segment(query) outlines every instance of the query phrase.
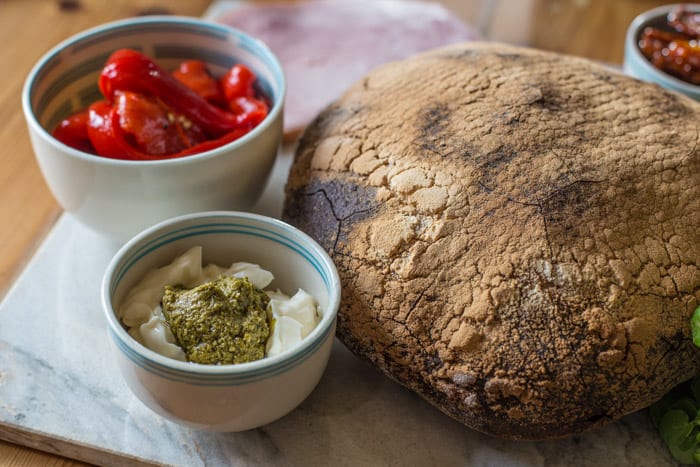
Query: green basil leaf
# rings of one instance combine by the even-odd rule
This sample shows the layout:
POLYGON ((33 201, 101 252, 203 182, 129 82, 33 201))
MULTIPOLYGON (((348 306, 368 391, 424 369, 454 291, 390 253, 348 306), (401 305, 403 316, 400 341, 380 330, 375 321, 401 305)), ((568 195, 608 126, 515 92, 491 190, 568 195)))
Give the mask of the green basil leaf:
POLYGON ((700 347, 700 305, 695 310, 690 320, 692 339, 695 346, 700 347))
POLYGON ((671 409, 664 414, 659 425, 659 430, 662 437, 675 459, 683 463, 694 463, 693 457, 699 446, 696 436, 693 436, 693 429, 695 425, 689 422, 688 414, 684 411, 679 409, 671 409))
POLYGON ((673 403, 670 407, 670 409, 674 409, 683 410, 688 416, 689 420, 693 420, 697 417, 699 408, 697 401, 688 396, 686 396, 679 399, 673 403))
POLYGON ((689 422, 688 414, 682 410, 676 409, 668 410, 663 416, 659 428, 663 439, 668 443, 678 444, 687 438, 690 434, 692 430, 692 426, 689 422))

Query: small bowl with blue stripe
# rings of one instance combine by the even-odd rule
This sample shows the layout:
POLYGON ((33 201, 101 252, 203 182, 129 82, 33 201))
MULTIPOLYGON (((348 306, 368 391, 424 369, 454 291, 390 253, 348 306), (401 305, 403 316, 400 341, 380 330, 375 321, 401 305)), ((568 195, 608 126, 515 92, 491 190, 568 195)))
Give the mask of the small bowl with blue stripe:
POLYGON ((230 211, 218 211, 183 215, 160 223, 136 235, 116 253, 106 270, 102 284, 102 304, 109 334, 119 368, 128 386, 136 397, 153 411, 170 420, 192 428, 210 431, 233 432, 251 429, 273 422, 296 408, 314 389, 324 373, 332 348, 341 293, 341 286, 335 265, 323 248, 301 231, 279 220, 255 214, 230 211), (257 264, 273 273, 274 279, 269 288, 291 295, 300 287, 316 299, 320 320, 311 333, 295 346, 273 356, 238 364, 206 365, 172 359, 147 348, 130 335, 118 316, 117 311, 131 289, 141 281, 147 272, 168 264, 194 246, 202 246, 202 264, 228 265, 241 261, 257 264))
POLYGON ((61 206, 83 224, 103 235, 122 243, 140 231, 160 221, 186 213, 216 210, 249 210, 259 198, 270 175, 282 138, 282 119, 286 82, 280 63, 264 43, 240 31, 224 25, 195 18, 171 16, 154 16, 127 19, 98 26, 67 39, 42 56, 26 78, 22 94, 22 104, 32 146, 44 179, 61 206), (108 58, 115 51, 124 48, 137 50, 152 58, 165 69, 172 70, 185 60, 196 59, 205 61, 213 75, 220 76, 234 64, 243 62, 256 74, 261 89, 272 103, 269 113, 261 123, 243 137, 220 147, 186 157, 148 161, 109 159, 75 149, 56 140, 50 133, 61 120, 103 98, 98 90, 98 77, 108 58))

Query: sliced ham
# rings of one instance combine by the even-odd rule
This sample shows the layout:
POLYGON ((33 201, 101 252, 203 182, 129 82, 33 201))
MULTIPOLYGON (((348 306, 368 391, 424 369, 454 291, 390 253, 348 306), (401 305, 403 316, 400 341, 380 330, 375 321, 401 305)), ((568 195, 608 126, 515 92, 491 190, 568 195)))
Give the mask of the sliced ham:
POLYGON ((477 39, 478 34, 441 5, 423 2, 402 0, 310 0, 293 3, 271 3, 238 7, 221 13, 213 19, 244 31, 264 41, 281 61, 287 80, 288 87, 285 105, 285 135, 288 139, 299 133, 323 108, 342 94, 349 86, 376 66, 391 61, 402 59, 419 52, 443 45, 477 39))

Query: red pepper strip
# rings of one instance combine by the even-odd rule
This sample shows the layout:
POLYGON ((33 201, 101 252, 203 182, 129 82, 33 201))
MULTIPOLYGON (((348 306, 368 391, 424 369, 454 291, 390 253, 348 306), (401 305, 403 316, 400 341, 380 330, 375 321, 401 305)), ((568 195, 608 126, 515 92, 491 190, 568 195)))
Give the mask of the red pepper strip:
POLYGON ((195 154, 211 150, 234 141, 245 135, 253 129, 253 127, 242 126, 216 139, 203 142, 168 157, 169 158, 181 157, 195 154))
POLYGON ((262 100, 251 97, 238 97, 232 99, 229 104, 229 107, 233 113, 237 115, 239 123, 243 125, 245 124, 255 126, 264 120, 267 115, 269 110, 266 102, 262 100))
POLYGON ((204 141, 207 139, 201 130, 193 124, 174 112, 158 99, 153 99, 138 93, 120 91, 115 94, 117 108, 120 116, 119 124, 127 139, 133 146, 139 150, 152 155, 165 156, 175 153, 204 141))
POLYGON ((100 101, 90 106, 89 110, 90 118, 88 132, 91 142, 100 156, 117 159, 134 160, 160 160, 177 158, 204 152, 231 142, 243 136, 251 130, 252 126, 242 126, 231 131, 216 139, 203 142, 171 155, 157 156, 140 151, 129 144, 119 123, 120 116, 117 107, 112 108, 106 101, 100 101))
POLYGON ((177 70, 172 72, 173 77, 193 90, 203 98, 214 105, 220 108, 226 108, 227 102, 220 84, 210 73, 205 62, 198 60, 188 60, 181 63, 177 70))
POLYGON ((158 158, 137 150, 123 138, 119 124, 119 115, 117 111, 118 107, 111 107, 109 103, 105 101, 100 101, 93 104, 89 107, 89 117, 88 134, 97 154, 104 157, 116 159, 137 160, 149 160, 158 158))
POLYGON ((102 71, 99 81, 99 87, 104 96, 110 101, 114 99, 114 93, 118 90, 136 92, 157 97, 179 113, 184 115, 204 130, 210 136, 219 137, 235 129, 239 126, 237 118, 230 113, 220 109, 209 103, 194 91, 176 79, 169 73, 147 57, 136 51, 128 49, 121 49, 111 55, 102 71))
POLYGON ((255 93, 254 84, 256 80, 256 76, 249 68, 242 64, 235 64, 220 79, 220 85, 227 101, 231 101, 236 98, 241 97, 248 97, 255 98, 255 93))
POLYGON ((52 134, 56 139, 69 146, 82 151, 93 153, 94 151, 88 135, 88 124, 89 118, 87 109, 76 113, 61 121, 52 134))

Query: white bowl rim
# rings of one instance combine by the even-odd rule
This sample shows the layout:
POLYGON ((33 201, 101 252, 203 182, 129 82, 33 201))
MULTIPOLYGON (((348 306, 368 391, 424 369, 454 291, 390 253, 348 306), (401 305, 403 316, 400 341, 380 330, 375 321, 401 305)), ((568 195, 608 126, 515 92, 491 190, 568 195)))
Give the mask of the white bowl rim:
POLYGON ((149 166, 189 164, 204 159, 212 158, 235 149, 253 139, 271 125, 283 110, 287 89, 286 79, 280 61, 264 42, 242 31, 227 25, 208 20, 192 17, 172 15, 155 15, 123 19, 102 24, 85 30, 67 38, 52 48, 39 59, 28 74, 22 89, 22 107, 28 123, 52 145, 58 149, 79 159, 109 166, 149 166), (222 33, 244 39, 256 45, 268 56, 274 68, 273 73, 280 77, 279 95, 265 119, 253 129, 238 139, 207 151, 177 158, 168 158, 156 160, 138 161, 108 158, 75 149, 55 139, 46 128, 41 125, 33 111, 30 96, 36 76, 46 65, 51 60, 65 48, 78 43, 93 36, 117 29, 146 24, 180 24, 213 29, 222 33))
POLYGON ((686 7, 689 11, 696 12, 700 12, 700 4, 694 4, 679 3, 660 6, 646 11, 640 14, 631 22, 626 34, 626 45, 636 60, 641 62, 645 69, 653 75, 658 81, 667 81, 681 91, 692 94, 696 94, 700 93, 700 86, 689 83, 673 76, 655 67, 642 53, 639 48, 637 41, 638 34, 643 26, 652 20, 662 17, 667 16, 669 12, 678 7, 686 7))
MULTIPOLYGON (((194 383, 193 377, 240 377, 245 378, 249 375, 258 373, 262 370, 285 367, 296 360, 316 342, 316 349, 324 342, 336 319, 341 297, 341 285, 339 276, 334 263, 326 251, 314 240, 302 231, 279 219, 252 213, 237 211, 205 211, 170 218, 142 231, 121 247, 111 260, 103 277, 101 289, 102 308, 105 315, 110 333, 132 352, 144 360, 166 370, 172 370, 177 373, 190 375, 187 382, 194 383), (224 365, 208 365, 176 360, 162 355, 140 344, 128 334, 118 318, 111 302, 111 287, 117 267, 126 254, 138 248, 144 241, 157 234, 166 235, 179 225, 194 221, 198 223, 219 218, 238 219, 256 222, 284 232, 286 238, 291 234, 306 243, 330 273, 328 313, 324 313, 320 321, 313 330, 300 344, 277 355, 250 362, 224 365)), ((237 384, 229 379, 229 384, 237 384)), ((183 378, 170 378, 178 380, 183 378)))

